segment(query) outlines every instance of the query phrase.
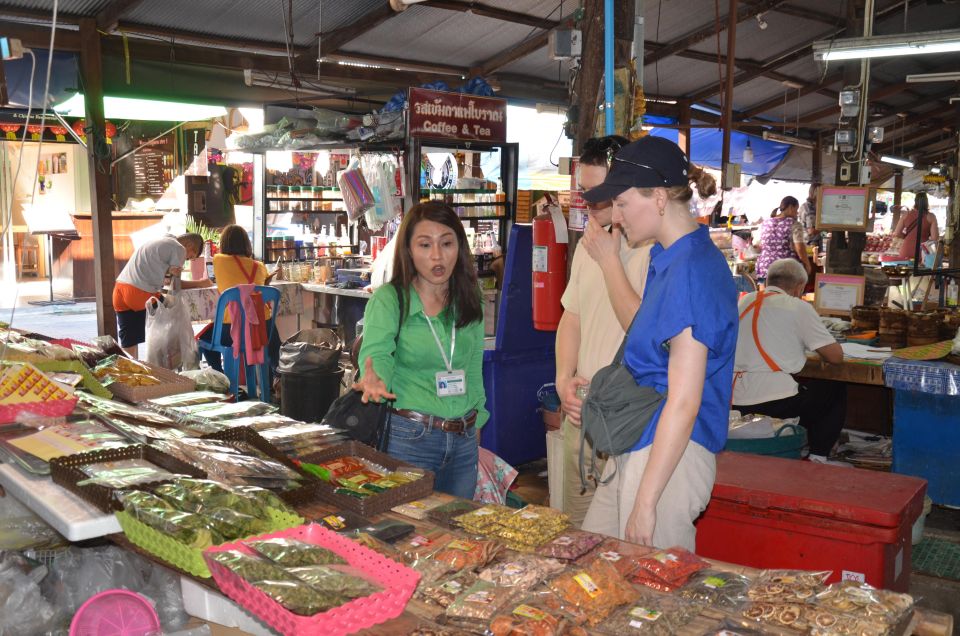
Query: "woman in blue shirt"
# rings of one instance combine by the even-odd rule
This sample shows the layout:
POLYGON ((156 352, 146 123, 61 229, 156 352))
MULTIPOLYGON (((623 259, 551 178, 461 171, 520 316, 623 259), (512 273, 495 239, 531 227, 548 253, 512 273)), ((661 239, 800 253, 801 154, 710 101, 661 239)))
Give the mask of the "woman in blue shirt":
POLYGON ((608 462, 604 478, 610 482, 598 488, 582 528, 663 549, 677 544, 694 551, 696 531, 693 523, 708 504, 715 477, 715 453, 721 451, 726 440, 737 334, 737 292, 724 257, 712 243, 708 228, 697 223, 689 207, 693 194, 690 184, 695 183, 700 197, 705 198, 716 192, 715 179, 691 164, 677 145, 659 137, 646 137, 627 146, 616 155, 604 183, 583 195, 590 202, 614 199, 613 221, 621 225, 630 243, 655 239, 644 296, 626 339, 624 363, 639 385, 653 387, 666 398, 631 451, 608 462))

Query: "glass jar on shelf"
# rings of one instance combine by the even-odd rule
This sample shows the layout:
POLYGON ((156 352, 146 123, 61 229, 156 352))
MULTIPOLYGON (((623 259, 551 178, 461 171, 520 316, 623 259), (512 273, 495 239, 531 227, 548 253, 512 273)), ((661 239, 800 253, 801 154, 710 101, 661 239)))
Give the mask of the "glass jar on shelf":
POLYGON ((302 190, 301 186, 290 186, 289 192, 290 206, 290 211, 299 211, 302 209, 301 202, 302 190))

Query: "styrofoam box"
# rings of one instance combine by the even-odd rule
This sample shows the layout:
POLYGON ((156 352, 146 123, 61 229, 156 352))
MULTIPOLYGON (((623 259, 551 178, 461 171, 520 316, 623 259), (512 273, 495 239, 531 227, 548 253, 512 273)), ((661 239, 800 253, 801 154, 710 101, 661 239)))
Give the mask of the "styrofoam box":
POLYGON ((266 626, 233 601, 208 587, 202 585, 187 577, 181 576, 181 588, 185 612, 189 615, 213 623, 229 627, 236 628, 254 636, 277 636, 278 633, 266 626))
POLYGON ((548 476, 549 504, 551 508, 563 510, 564 471, 565 467, 564 454, 565 447, 562 429, 547 431, 546 437, 548 476))

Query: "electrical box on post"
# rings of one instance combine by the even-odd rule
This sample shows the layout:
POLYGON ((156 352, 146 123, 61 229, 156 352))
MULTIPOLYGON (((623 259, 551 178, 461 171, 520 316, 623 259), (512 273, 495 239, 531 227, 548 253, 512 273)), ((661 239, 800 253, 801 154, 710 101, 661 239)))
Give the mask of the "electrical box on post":
POLYGON ((582 53, 582 34, 580 30, 574 29, 557 29, 550 32, 548 40, 550 54, 552 59, 557 60, 571 59, 580 57, 582 53))
POLYGON ((726 190, 742 186, 741 185, 741 165, 736 163, 729 163, 724 166, 724 169, 722 175, 722 188, 726 190))

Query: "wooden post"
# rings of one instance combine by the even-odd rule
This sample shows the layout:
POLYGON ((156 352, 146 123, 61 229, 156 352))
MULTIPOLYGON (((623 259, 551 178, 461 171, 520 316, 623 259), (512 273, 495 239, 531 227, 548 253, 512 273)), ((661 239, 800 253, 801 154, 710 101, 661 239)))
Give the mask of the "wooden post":
POLYGON ((101 47, 100 37, 95 19, 81 19, 79 24, 80 34, 80 68, 84 91, 86 113, 85 118, 88 129, 87 142, 90 182, 90 198, 93 232, 98 334, 117 336, 116 316, 112 305, 112 292, 116 276, 113 243, 110 155, 105 139, 101 47), (98 157, 98 149, 107 155, 98 157))
POLYGON ((689 159, 691 156, 691 135, 692 131, 689 127, 691 123, 691 104, 689 100, 682 100, 678 102, 679 111, 678 124, 678 144, 689 159))
POLYGON ((733 101, 735 62, 736 33, 738 21, 737 10, 737 0, 729 0, 727 33, 726 86, 724 94, 724 110, 722 123, 723 129, 721 166, 723 187, 727 188, 734 186, 726 181, 727 167, 730 162, 730 147, 733 123, 733 101))
POLYGON ((896 170, 894 177, 894 192, 893 211, 891 231, 895 228, 899 221, 901 214, 900 207, 902 199, 903 181, 903 174, 902 170, 896 170))
POLYGON ((812 160, 811 183, 815 184, 819 184, 823 183, 822 178, 822 146, 823 142, 822 135, 816 134, 815 143, 812 152, 812 160))
POLYGON ((597 112, 597 100, 602 78, 603 60, 603 0, 585 0, 583 4, 584 11, 581 26, 583 37, 583 52, 581 60, 581 70, 577 77, 575 92, 577 96, 577 125, 574 149, 575 155, 580 153, 586 140, 593 136, 597 112))

